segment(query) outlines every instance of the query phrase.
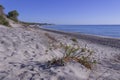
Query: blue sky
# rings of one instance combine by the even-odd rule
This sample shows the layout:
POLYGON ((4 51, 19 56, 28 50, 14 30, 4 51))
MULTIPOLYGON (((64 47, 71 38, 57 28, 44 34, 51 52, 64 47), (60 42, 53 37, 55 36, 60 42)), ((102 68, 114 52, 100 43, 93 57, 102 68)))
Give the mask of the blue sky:
POLYGON ((0 4, 2 4, 6 9, 5 8, 5 13, 12 10, 17 10, 20 14, 19 19, 24 21, 33 22, 43 22, 59 24, 120 24, 120 0, 0 0, 0 4))

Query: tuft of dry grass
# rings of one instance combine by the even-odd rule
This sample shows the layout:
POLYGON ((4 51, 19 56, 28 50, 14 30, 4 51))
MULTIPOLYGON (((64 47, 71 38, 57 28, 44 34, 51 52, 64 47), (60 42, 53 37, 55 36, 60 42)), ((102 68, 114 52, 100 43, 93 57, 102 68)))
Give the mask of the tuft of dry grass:
POLYGON ((9 23, 4 17, 5 16, 0 16, 0 24, 10 27, 11 27, 9 23))
POLYGON ((50 36, 50 34, 49 33, 45 33, 46 36, 51 40, 55 42, 57 42, 57 41, 54 37, 50 36))
POLYGON ((91 60, 91 57, 94 52, 90 50, 85 47, 86 48, 81 48, 78 46, 62 45, 64 44, 60 43, 61 44, 64 51, 64 56, 63 57, 59 59, 55 58, 51 61, 51 65, 55 64, 59 64, 58 63, 62 65, 64 65, 68 62, 73 61, 75 61, 81 64, 87 68, 90 69, 92 69, 93 64, 97 63, 96 62, 95 60, 91 60))
POLYGON ((72 41, 77 43, 78 42, 76 38, 71 38, 72 41))

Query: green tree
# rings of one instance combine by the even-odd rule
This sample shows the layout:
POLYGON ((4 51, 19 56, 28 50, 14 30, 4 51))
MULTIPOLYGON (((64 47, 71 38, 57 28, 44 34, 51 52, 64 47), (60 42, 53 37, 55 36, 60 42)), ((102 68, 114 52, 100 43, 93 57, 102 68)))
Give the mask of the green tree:
POLYGON ((18 22, 18 18, 17 18, 19 15, 19 13, 15 10, 8 12, 8 18, 9 18, 17 22, 18 22))

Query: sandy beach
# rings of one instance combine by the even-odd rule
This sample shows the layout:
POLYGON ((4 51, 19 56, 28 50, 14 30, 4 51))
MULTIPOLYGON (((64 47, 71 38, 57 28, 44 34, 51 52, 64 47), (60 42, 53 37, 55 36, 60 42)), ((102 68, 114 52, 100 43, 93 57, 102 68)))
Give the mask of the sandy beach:
POLYGON ((60 31, 48 29, 42 28, 40 29, 44 30, 57 33, 61 34, 65 35, 64 34, 75 37, 79 39, 81 39, 94 43, 103 45, 117 48, 120 48, 120 38, 114 38, 103 36, 99 36, 86 34, 78 33, 73 33, 60 31))
POLYGON ((104 37, 89 35, 77 33, 71 33, 58 31, 41 28, 23 27, 18 27, 10 28, 2 26, 0 26, 0 80, 120 80, 120 39, 117 39, 104 37), (94 52, 90 55, 90 61, 94 60, 97 62, 96 63, 92 65, 91 69, 89 69, 82 63, 78 62, 74 60, 67 61, 64 66, 58 65, 49 65, 48 67, 49 62, 55 58, 60 59, 62 58, 65 53, 64 48, 60 45, 65 46, 67 45, 75 47, 77 46, 75 45, 79 46, 80 52, 79 50, 77 51, 81 53, 77 53, 76 51, 77 55, 81 55, 84 56, 89 55, 90 51, 94 52), (84 49, 87 51, 82 51, 80 50, 84 49))

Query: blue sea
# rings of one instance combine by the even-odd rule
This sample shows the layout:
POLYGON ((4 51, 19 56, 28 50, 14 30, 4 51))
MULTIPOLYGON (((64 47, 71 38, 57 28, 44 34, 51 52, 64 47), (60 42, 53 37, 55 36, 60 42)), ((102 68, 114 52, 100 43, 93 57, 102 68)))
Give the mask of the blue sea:
POLYGON ((77 32, 87 34, 97 35, 110 37, 119 38, 120 38, 120 25, 52 25, 50 26, 44 26, 44 28, 55 30, 57 30, 69 32, 77 32))

